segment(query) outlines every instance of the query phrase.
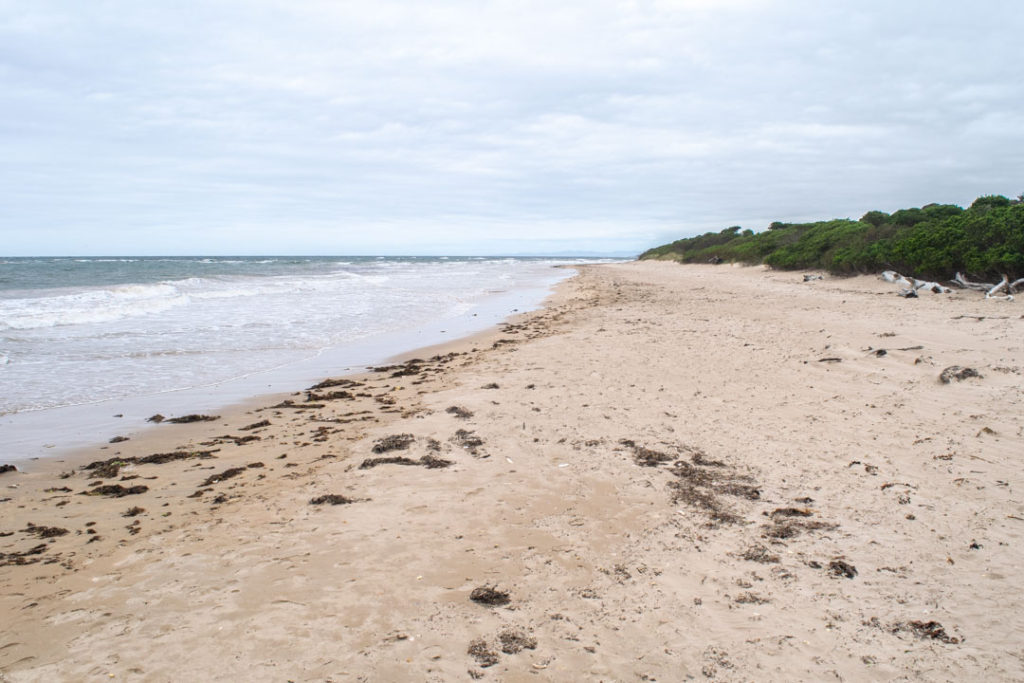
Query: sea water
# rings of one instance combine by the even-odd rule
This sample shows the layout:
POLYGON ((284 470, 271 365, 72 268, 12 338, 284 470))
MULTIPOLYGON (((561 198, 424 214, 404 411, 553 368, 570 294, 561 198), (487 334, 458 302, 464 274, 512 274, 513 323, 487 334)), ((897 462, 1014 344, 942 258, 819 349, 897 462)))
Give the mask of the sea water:
POLYGON ((105 416, 164 406, 165 410, 224 404, 255 394, 302 388, 299 383, 367 363, 484 328, 516 311, 536 307, 553 284, 572 272, 554 267, 583 261, 538 258, 322 257, 178 257, 174 258, 11 258, 0 260, 0 426, 5 432, 0 458, 32 457, 48 447, 82 444, 115 427, 105 416), (73 410, 73 406, 105 406, 108 410, 73 410))

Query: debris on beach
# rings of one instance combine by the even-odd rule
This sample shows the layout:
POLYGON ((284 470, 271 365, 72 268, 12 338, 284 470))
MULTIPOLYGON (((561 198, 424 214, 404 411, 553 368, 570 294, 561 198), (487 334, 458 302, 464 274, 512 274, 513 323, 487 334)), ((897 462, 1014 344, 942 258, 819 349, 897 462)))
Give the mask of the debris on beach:
POLYGON ((97 478, 114 478, 119 474, 120 468, 128 464, 126 461, 118 459, 113 459, 100 463, 92 463, 85 467, 90 470, 89 476, 97 478))
POLYGON ((17 566, 33 564, 39 562, 44 558, 38 557, 48 550, 49 546, 46 544, 39 544, 26 551, 16 552, 0 552, 0 567, 7 566, 17 566))
POLYGON ((374 444, 371 451, 378 454, 396 450, 406 450, 415 441, 415 437, 411 434, 395 434, 377 440, 374 444))
POLYGON ((366 459, 359 465, 359 469, 369 469, 386 464, 393 464, 411 466, 422 466, 428 469, 437 469, 446 468, 454 464, 452 461, 436 457, 428 454, 416 460, 402 456, 391 456, 387 457, 366 459))
POLYGON ((82 467, 88 476, 98 478, 112 478, 116 476, 121 468, 131 464, 163 464, 175 461, 191 459, 206 459, 213 458, 214 450, 198 450, 196 451, 179 451, 167 453, 158 453, 140 457, 135 456, 127 457, 116 457, 105 460, 92 462, 82 467))
POLYGON ((408 465, 413 466, 418 464, 417 460, 403 456, 391 456, 387 457, 366 459, 359 465, 359 469, 370 469, 380 465, 387 464, 408 465))
POLYGON ((758 605, 770 603, 770 600, 752 592, 748 591, 740 594, 734 600, 735 603, 740 604, 749 604, 758 605))
POLYGON ((479 638, 472 641, 467 649, 467 653, 475 659, 478 665, 482 668, 487 668, 493 666, 499 662, 499 657, 496 651, 492 650, 485 639, 479 638))
POLYGON ((161 414, 158 413, 153 415, 146 419, 147 422, 156 423, 162 423, 166 418, 161 414))
POLYGON ((420 359, 413 359, 405 363, 391 366, 385 366, 374 368, 374 372, 390 372, 390 378, 396 378, 406 376, 417 375, 423 372, 424 368, 422 366, 423 361, 420 359))
POLYGON ((264 427, 271 426, 270 420, 265 419, 260 421, 250 424, 240 428, 239 427, 240 431, 249 431, 257 429, 264 427))
POLYGON ((499 590, 496 586, 484 585, 473 589, 470 595, 470 600, 479 604, 490 606, 502 606, 510 603, 510 592, 499 590))
POLYGON ((809 517, 814 515, 812 510, 805 508, 798 508, 788 507, 786 508, 778 508, 772 511, 769 516, 773 519, 780 517, 809 517))
POLYGON ((468 419, 473 417, 474 413, 471 411, 465 408, 457 406, 452 406, 447 408, 445 412, 453 415, 458 418, 463 419, 468 419))
POLYGON ((953 380, 962 381, 971 378, 982 378, 982 376, 976 369, 954 365, 946 368, 940 373, 939 379, 942 384, 950 384, 953 380))
POLYGON ((242 467, 236 467, 230 468, 218 474, 212 475, 198 486, 202 487, 212 486, 211 485, 239 475, 243 473, 248 469, 259 468, 264 468, 263 462, 256 462, 242 467))
POLYGON ((507 628, 498 633, 498 639, 501 651, 506 654, 515 654, 520 652, 525 649, 535 650, 537 645, 537 640, 522 631, 510 628, 507 628))
POLYGON ((3 474, 11 472, 18 472, 18 468, 16 466, 9 464, 0 465, 0 474, 3 474))
POLYGON ((806 532, 823 530, 830 531, 838 528, 837 524, 820 521, 807 521, 791 518, 785 518, 784 521, 773 521, 773 523, 762 527, 763 533, 763 537, 771 539, 783 540, 797 537, 806 532))
POLYGON ((145 512, 144 508, 137 506, 133 506, 121 515, 124 517, 132 517, 136 516, 145 512))
POLYGON ((26 528, 21 532, 34 535, 41 539, 48 539, 63 536, 69 533, 68 529, 59 527, 39 526, 29 522, 26 528))
POLYGON ((365 386, 363 383, 357 381, 346 379, 328 379, 312 386, 309 390, 320 390, 339 387, 344 388, 353 388, 365 386))
POLYGON ((256 435, 236 436, 227 434, 205 441, 199 443, 204 446, 212 446, 230 443, 239 446, 245 445, 257 441, 261 441, 262 437, 256 435))
POLYGON ((764 564, 770 564, 779 563, 780 559, 778 555, 771 554, 767 547, 759 544, 755 544, 742 553, 740 557, 744 560, 764 564))
POLYGON ((961 639, 947 634, 942 624, 934 620, 926 622, 914 620, 905 622, 898 622, 893 625, 890 630, 894 634, 903 631, 909 632, 921 639, 930 639, 939 641, 948 644, 960 644, 961 639))
POLYGON ((479 448, 485 443, 483 439, 478 436, 472 431, 459 429, 452 438, 452 442, 464 449, 474 456, 480 456, 479 448))
POLYGON ((344 390, 323 393, 307 392, 306 399, 306 403, 315 402, 321 402, 335 400, 353 400, 357 397, 351 393, 344 390))
POLYGON ((687 445, 673 447, 679 455, 674 455, 644 447, 631 440, 625 439, 618 443, 632 450, 636 464, 643 467, 656 467, 669 462, 674 463, 666 469, 676 478, 667 483, 672 492, 672 503, 684 503, 709 515, 713 523, 738 523, 741 519, 724 505, 719 496, 724 495, 755 501, 760 499, 760 489, 749 475, 736 473, 724 462, 710 459, 700 448, 687 445), (691 454, 689 463, 680 456, 685 453, 691 454))
POLYGON ((852 565, 838 558, 833 560, 829 564, 829 574, 834 577, 844 577, 848 579, 854 578, 858 573, 857 569, 852 565))
POLYGON ((667 462, 674 462, 678 457, 669 454, 638 446, 634 446, 634 459, 638 465, 646 467, 656 467, 667 462))
POLYGON ((350 504, 356 502, 355 499, 351 499, 339 494, 327 494, 315 497, 310 500, 308 504, 315 505, 322 505, 326 504, 333 505, 337 505, 350 504))
POLYGON ((150 489, 145 485, 137 485, 129 487, 125 487, 119 484, 111 484, 98 486, 88 491, 83 491, 80 495, 85 495, 94 496, 98 495, 114 497, 123 497, 129 495, 136 495, 144 493, 150 489))
POLYGON ((165 421, 174 424, 185 424, 198 422, 213 421, 220 419, 220 416, 216 416, 197 414, 190 414, 173 418, 166 418, 165 421))
POLYGON ((298 411, 324 408, 326 404, 320 403, 297 403, 293 400, 287 399, 280 403, 256 410, 257 412, 268 409, 281 409, 285 408, 294 409, 298 411))
POLYGON ((129 440, 129 438, 124 436, 119 435, 111 438, 108 442, 112 444, 124 442, 129 440))

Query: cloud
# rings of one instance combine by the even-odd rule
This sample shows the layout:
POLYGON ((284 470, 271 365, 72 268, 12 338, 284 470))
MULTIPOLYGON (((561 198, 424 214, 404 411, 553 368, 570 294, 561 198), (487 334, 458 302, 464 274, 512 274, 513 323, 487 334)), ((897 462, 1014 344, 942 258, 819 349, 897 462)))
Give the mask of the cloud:
POLYGON ((260 0, 160 5, 113 0, 88 7, 53 0, 6 7, 0 25, 0 146, 0 232, 8 249, 21 253, 265 252, 384 252, 430 250, 472 251, 519 245, 514 251, 577 243, 640 250, 656 240, 740 223, 757 229, 776 219, 826 218, 938 201, 970 202, 978 194, 1020 192, 1024 144, 1016 54, 1023 19, 999 1, 951 7, 916 2, 833 5, 733 0, 634 0, 377 3, 260 0))

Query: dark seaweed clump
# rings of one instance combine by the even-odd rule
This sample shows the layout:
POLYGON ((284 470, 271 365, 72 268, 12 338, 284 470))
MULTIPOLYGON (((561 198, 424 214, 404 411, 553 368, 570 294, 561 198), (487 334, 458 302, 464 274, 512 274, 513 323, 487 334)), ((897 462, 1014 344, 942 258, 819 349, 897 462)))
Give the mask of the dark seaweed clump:
POLYGON ((971 378, 980 378, 982 377, 978 371, 972 368, 954 365, 946 368, 940 374, 940 381, 944 384, 950 384, 953 380, 962 381, 971 378))
POLYGON ((28 522, 26 529, 21 530, 25 533, 31 534, 43 539, 53 538, 63 536, 69 533, 67 529, 58 527, 38 526, 28 522))
POLYGON ((934 621, 923 622, 914 620, 916 621, 900 622, 892 626, 892 632, 909 631, 919 638, 936 640, 948 644, 958 644, 961 642, 959 638, 948 635, 941 623, 934 621))
POLYGON ((216 416, 196 414, 189 414, 179 417, 166 419, 167 422, 174 424, 185 424, 197 422, 214 421, 221 418, 220 416, 216 416))
POLYGON ((417 460, 402 456, 392 456, 366 459, 360 464, 359 469, 369 469, 386 464, 394 464, 408 466, 421 466, 430 469, 435 469, 446 468, 452 465, 453 461, 447 460, 430 455, 426 455, 417 460))
POLYGON ((371 450, 375 453, 379 454, 396 450, 407 450, 411 444, 415 441, 415 437, 411 434, 395 434, 383 438, 376 441, 371 450))
POLYGON ((537 645, 537 640, 520 631, 512 629, 506 629, 499 633, 498 637, 502 652, 506 654, 515 654, 525 649, 535 649, 537 645))
POLYGON ((463 419, 468 419, 473 417, 474 413, 468 409, 458 406, 450 406, 445 412, 453 415, 458 418, 463 419))
POLYGON ((485 668, 493 666, 499 662, 499 657, 497 653, 490 648, 486 640, 481 637, 472 641, 468 648, 467 653, 472 656, 480 667, 485 668))
POLYGON ((100 495, 119 498, 129 495, 136 495, 144 493, 149 490, 147 486, 143 485, 137 485, 129 487, 125 487, 119 484, 106 485, 98 486, 88 491, 82 492, 82 495, 100 495))
POLYGON ((326 494, 311 499, 308 504, 315 505, 325 505, 323 504, 336 505, 350 504, 356 501, 354 500, 338 494, 326 494))
POLYGON ((88 472, 90 476, 98 478, 111 478, 116 477, 120 469, 129 464, 163 464, 175 461, 193 459, 207 459, 212 458, 215 451, 209 450, 201 450, 199 451, 180 451, 168 453, 160 453, 139 457, 117 457, 105 460, 91 462, 82 468, 88 472))
POLYGON ((468 451, 471 455, 476 456, 480 455, 479 448, 484 444, 484 440, 478 436, 473 431, 458 429, 452 439, 455 444, 468 451))
POLYGON ((200 487, 210 486, 221 481, 235 477, 252 468, 261 468, 265 465, 261 462, 255 462, 243 467, 238 467, 230 468, 218 474, 211 475, 204 482, 200 484, 200 487))
POLYGON ((844 577, 850 579, 854 578, 858 573, 857 569, 852 565, 840 559, 835 559, 830 562, 829 567, 829 573, 835 577, 844 577))
POLYGON ((470 595, 470 600, 479 604, 491 606, 500 606, 510 604, 510 596, 509 592, 500 590, 493 586, 485 585, 474 588, 470 595))

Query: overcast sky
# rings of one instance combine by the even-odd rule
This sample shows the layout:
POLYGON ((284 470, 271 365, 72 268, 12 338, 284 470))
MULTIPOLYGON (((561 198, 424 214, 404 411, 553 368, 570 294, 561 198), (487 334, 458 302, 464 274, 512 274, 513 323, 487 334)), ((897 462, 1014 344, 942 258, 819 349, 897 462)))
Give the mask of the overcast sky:
POLYGON ((212 0, 175 2, 0 0, 0 250, 1 254, 495 253, 640 250, 672 239, 738 224, 760 231, 774 220, 826 219, 939 202, 967 204, 981 194, 1024 193, 1024 14, 1017 3, 898 0, 849 2, 729 0, 394 1, 212 0))

